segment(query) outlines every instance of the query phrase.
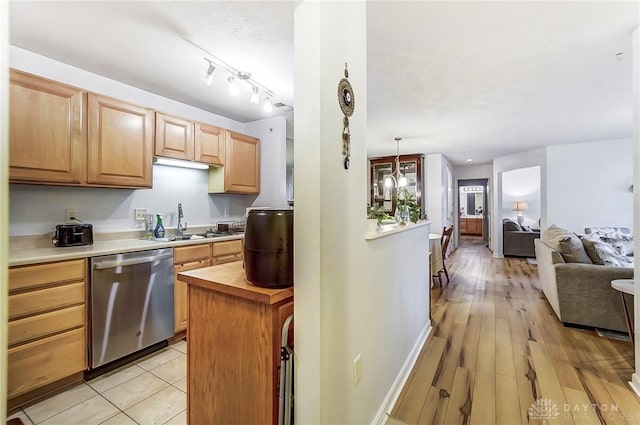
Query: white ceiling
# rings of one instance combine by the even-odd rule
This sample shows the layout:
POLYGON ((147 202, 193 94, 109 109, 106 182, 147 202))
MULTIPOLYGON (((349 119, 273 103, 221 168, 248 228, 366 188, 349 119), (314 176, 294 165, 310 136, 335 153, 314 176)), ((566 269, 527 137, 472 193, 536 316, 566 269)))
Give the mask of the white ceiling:
MULTIPOLYGON (((393 138, 402 135, 401 152, 445 153, 455 164, 472 157, 475 163, 489 162, 494 157, 546 145, 631 137, 632 126, 631 33, 639 21, 638 2, 414 2, 378 1, 368 3, 368 149, 371 156, 396 153, 393 138)), ((248 104, 248 91, 243 97, 231 98, 227 93, 226 78, 216 78, 212 87, 206 87, 199 79, 206 69, 205 52, 210 52, 240 70, 250 72, 257 81, 276 93, 273 101, 293 105, 293 12, 296 2, 33 2, 13 1, 10 6, 11 44, 52 58, 239 121, 251 121, 266 116, 260 106, 248 104)))

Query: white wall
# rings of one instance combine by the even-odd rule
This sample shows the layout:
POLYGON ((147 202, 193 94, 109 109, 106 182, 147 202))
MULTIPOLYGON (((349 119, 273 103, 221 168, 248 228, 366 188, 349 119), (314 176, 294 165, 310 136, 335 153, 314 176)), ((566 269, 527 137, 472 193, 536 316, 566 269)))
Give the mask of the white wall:
POLYGON ((512 204, 515 202, 526 202, 528 207, 527 211, 521 212, 524 218, 523 225, 535 228, 539 228, 539 221, 541 213, 541 175, 539 166, 535 166, 502 172, 502 207, 500 212, 501 218, 511 218, 516 222, 518 213, 512 210, 512 204))
POLYGON ((287 207, 287 197, 286 174, 287 167, 286 158, 287 157, 286 148, 287 143, 286 136, 286 118, 282 116, 277 116, 245 124, 245 133, 256 136, 260 138, 260 160, 261 174, 260 193, 253 203, 256 206, 283 207, 287 207))
MULTIPOLYGON (((543 230, 546 226, 546 191, 547 187, 546 172, 546 148, 535 149, 505 156, 494 159, 493 166, 493 182, 494 180, 492 211, 499 212, 502 207, 502 172, 529 167, 540 166, 541 174, 541 190, 540 194, 541 216, 541 227, 543 230)), ((492 233, 494 257, 503 258, 502 219, 500 213, 494 213, 492 220, 493 229, 492 233)))
POLYGON ((306 1, 296 6, 294 24, 295 90, 295 221, 295 258, 296 422, 302 424, 366 424, 371 422, 388 394, 406 359, 428 323, 429 289, 427 226, 372 241, 365 241, 368 169, 366 151, 367 84, 366 75, 366 2, 335 3, 306 1), (356 99, 354 115, 350 119, 351 141, 351 166, 348 171, 343 169, 342 144, 334 135, 342 133, 342 114, 336 100, 336 86, 342 75, 347 61, 356 99), (362 381, 355 387, 352 381, 353 360, 359 353, 362 360, 362 381))
POLYGON ((447 172, 448 168, 452 173, 452 167, 448 159, 443 154, 430 154, 425 156, 425 163, 426 171, 425 176, 426 204, 427 216, 431 223, 432 230, 437 233, 441 233, 443 227, 449 227, 453 222, 453 210, 449 211, 448 205, 450 193, 450 189, 454 197, 458 196, 453 189, 448 187, 448 179, 447 172))
POLYGON ((630 139, 591 142, 548 146, 546 166, 547 178, 547 223, 563 227, 575 232, 583 233, 585 227, 600 226, 616 226, 633 227, 633 195, 629 189, 633 181, 633 145, 630 139))
POLYGON ((94 232, 104 232, 140 229, 143 225, 134 221, 134 208, 147 208, 148 213, 159 213, 163 215, 166 228, 176 227, 177 221, 177 203, 182 202, 187 223, 190 227, 212 225, 221 220, 239 220, 244 216, 246 207, 255 206, 285 207, 286 145, 286 122, 284 117, 272 117, 244 124, 103 77, 53 60, 19 48, 11 47, 11 67, 95 92, 183 117, 209 123, 260 138, 261 178, 261 190, 260 195, 208 194, 207 171, 153 165, 153 188, 136 190, 12 184, 10 188, 10 236, 44 234, 52 231, 55 225, 64 222, 66 208, 77 208, 81 220, 94 224, 94 232))

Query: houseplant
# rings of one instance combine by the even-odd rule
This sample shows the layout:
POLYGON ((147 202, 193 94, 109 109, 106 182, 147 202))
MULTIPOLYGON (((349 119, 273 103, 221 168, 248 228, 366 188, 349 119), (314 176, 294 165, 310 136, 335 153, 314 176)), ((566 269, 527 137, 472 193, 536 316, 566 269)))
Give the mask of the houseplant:
POLYGON ((370 223, 369 230, 375 230, 379 229, 382 221, 388 219, 393 219, 393 217, 386 213, 382 205, 378 206, 379 207, 374 207, 368 206, 367 211, 367 217, 370 223), (372 227, 371 222, 374 222, 372 227))
POLYGON ((395 198, 397 211, 396 214, 400 221, 400 225, 405 225, 409 221, 417 223, 420 217, 421 212, 421 208, 416 202, 415 195, 409 192, 407 188, 399 188, 395 198))

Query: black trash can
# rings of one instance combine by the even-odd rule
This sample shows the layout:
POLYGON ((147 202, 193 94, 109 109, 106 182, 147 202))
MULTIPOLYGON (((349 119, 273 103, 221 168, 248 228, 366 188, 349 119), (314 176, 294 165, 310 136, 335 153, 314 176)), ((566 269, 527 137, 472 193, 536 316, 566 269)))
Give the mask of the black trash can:
POLYGON ((246 276, 248 281, 257 286, 269 288, 281 288, 293 286, 293 209, 254 209, 249 211, 246 223, 244 246, 244 259, 246 276))

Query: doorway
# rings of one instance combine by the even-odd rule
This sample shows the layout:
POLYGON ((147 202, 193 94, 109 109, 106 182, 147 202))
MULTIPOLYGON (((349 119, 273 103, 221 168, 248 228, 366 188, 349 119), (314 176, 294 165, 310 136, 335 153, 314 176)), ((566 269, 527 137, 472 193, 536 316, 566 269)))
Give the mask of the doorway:
POLYGON ((458 181, 458 235, 463 236, 479 237, 488 242, 489 238, 489 228, 490 204, 488 201, 488 179, 469 179, 458 181))

